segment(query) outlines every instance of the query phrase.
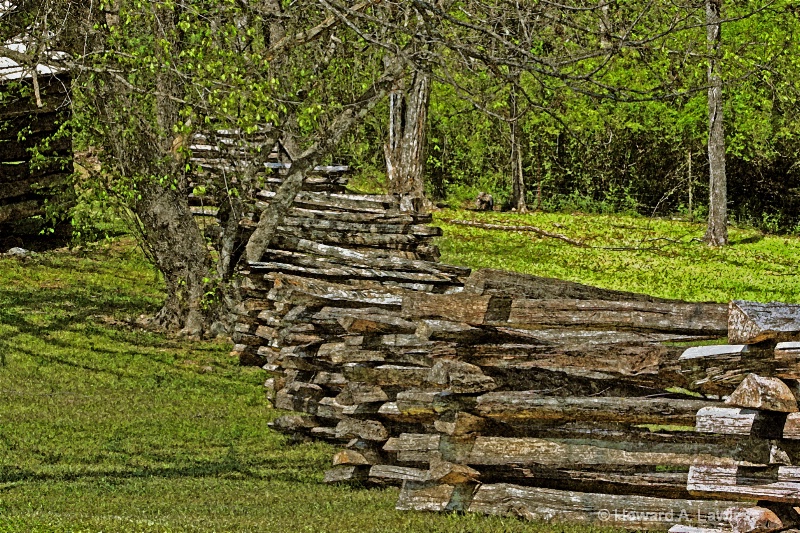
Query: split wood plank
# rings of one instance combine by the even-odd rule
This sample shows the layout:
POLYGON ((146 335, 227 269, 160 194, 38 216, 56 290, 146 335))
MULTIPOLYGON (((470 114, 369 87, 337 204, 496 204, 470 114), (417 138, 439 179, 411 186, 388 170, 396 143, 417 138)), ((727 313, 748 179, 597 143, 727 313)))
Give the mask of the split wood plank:
POLYGON ((506 392, 490 392, 477 398, 476 415, 504 422, 533 422, 540 423, 569 421, 578 422, 616 422, 630 424, 655 424, 694 425, 697 412, 700 408, 714 406, 712 402, 697 400, 657 398, 581 397, 547 397, 533 391, 510 391, 506 392))
POLYGON ((348 267, 322 261, 307 261, 313 266, 302 266, 288 263, 272 262, 265 262, 251 263, 250 268, 254 271, 274 271, 298 275, 342 279, 350 279, 359 278, 386 281, 403 281, 417 283, 430 283, 437 284, 452 283, 452 278, 448 276, 440 276, 426 273, 408 272, 393 270, 384 270, 348 267))
POLYGON ((783 502, 795 505, 800 504, 800 467, 792 466, 775 466, 762 468, 738 466, 694 465, 690 469, 687 487, 690 493, 706 497, 723 498, 731 498, 747 500, 755 499, 776 502, 783 502))
POLYGON ((501 483, 481 485, 473 498, 468 510, 472 512, 510 516, 533 520, 569 522, 635 529, 667 530, 676 522, 713 525, 720 524, 723 511, 734 502, 715 502, 704 500, 690 500, 670 499, 631 495, 612 495, 527 487, 501 483))
POLYGON ((282 274, 275 274, 274 279, 274 286, 270 293, 270 299, 277 301, 290 301, 296 304, 300 303, 329 305, 333 302, 340 304, 346 303, 364 307, 373 306, 399 307, 402 303, 404 290, 385 286, 379 288, 359 289, 350 285, 338 284, 325 281, 282 274), (297 296, 305 296, 305 299, 297 296))
POLYGON ((623 301, 556 299, 546 300, 514 299, 507 322, 518 327, 558 326, 580 328, 616 329, 642 331, 668 332, 701 335, 724 335, 727 331, 727 307, 720 304, 675 303, 623 301))
POLYGON ((765 341, 800 341, 800 305, 776 303, 761 303, 736 300, 731 302, 729 306, 728 335, 731 343, 753 344, 765 341))
POLYGON ((777 367, 773 375, 776 377, 788 379, 800 379, 800 342, 781 342, 776 345, 774 352, 775 362, 777 367))
POLYGON ((417 319, 428 318, 437 318, 474 325, 490 322, 504 322, 508 317, 511 305, 511 300, 505 297, 485 296, 478 296, 466 293, 446 294, 410 293, 403 296, 402 313, 404 317, 417 319))
MULTIPOLYGON (((348 248, 318 243, 311 240, 286 236, 276 238, 273 248, 288 251, 320 256, 331 262, 340 262, 348 266, 375 268, 391 270, 414 271, 438 274, 442 272, 458 276, 465 277, 469 275, 470 269, 447 264, 400 257, 393 253, 381 253, 377 250, 362 252, 348 248)), ((267 253, 274 253, 271 248, 267 253)))
POLYGON ((693 390, 702 390, 707 393, 722 395, 727 395, 734 391, 744 380, 751 373, 766 375, 773 375, 776 366, 773 355, 769 350, 761 349, 746 345, 715 345, 688 348, 680 357, 681 374, 691 381, 693 390))
MULTIPOLYGON (((576 440, 563 440, 528 438, 514 438, 478 436, 466 462, 471 465, 499 465, 512 464, 560 467, 599 466, 619 467, 630 466, 689 466, 699 461, 720 464, 735 464, 734 460, 726 457, 730 452, 723 447, 704 445, 690 445, 686 443, 673 444, 668 442, 661 443, 628 441, 616 442, 597 439, 576 440)), ((764 446, 760 456, 751 458, 767 460, 769 456, 769 446, 764 446)))
POLYGON ((369 478, 372 480, 378 480, 388 482, 395 482, 399 484, 404 481, 412 481, 423 482, 427 480, 428 476, 428 471, 422 469, 392 465, 381 464, 372 466, 369 471, 369 478))

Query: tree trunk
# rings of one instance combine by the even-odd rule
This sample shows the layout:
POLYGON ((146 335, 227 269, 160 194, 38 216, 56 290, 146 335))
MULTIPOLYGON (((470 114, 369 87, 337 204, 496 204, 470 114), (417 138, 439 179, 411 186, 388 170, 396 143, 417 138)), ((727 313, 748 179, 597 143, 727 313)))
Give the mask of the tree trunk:
POLYGON ((390 192, 420 199, 424 198, 424 187, 423 176, 426 153, 426 126, 430 92, 430 75, 421 71, 415 71, 408 86, 403 80, 396 84, 390 96, 390 117, 389 140, 385 147, 385 154, 390 192))
POLYGON ((144 241, 158 269, 164 276, 167 298, 162 308, 155 317, 156 324, 169 329, 180 329, 184 334, 198 335, 203 332, 205 324, 205 314, 203 302, 207 279, 212 276, 206 244, 189 208, 185 194, 179 190, 171 190, 153 182, 145 182, 138 190, 142 197, 133 207, 142 225, 144 241))
POLYGON ((289 175, 284 179, 275 196, 271 199, 269 209, 262 214, 257 227, 251 236, 246 246, 246 261, 251 263, 259 261, 271 242, 278 227, 290 208, 296 195, 300 192, 306 173, 313 168, 338 145, 344 135, 384 98, 401 74, 401 65, 399 59, 394 59, 387 66, 381 78, 352 104, 347 106, 330 127, 328 134, 305 151, 292 165, 289 175))
POLYGON ((709 121, 708 149, 710 176, 710 193, 708 227, 704 239, 711 246, 722 246, 728 244, 727 217, 727 188, 725 162, 725 145, 723 120, 722 80, 720 75, 719 50, 721 39, 721 20, 720 15, 722 0, 706 0, 707 36, 709 54, 708 77, 708 99, 709 121))
MULTIPOLYGON (((210 308, 203 303, 209 279, 214 277, 205 239, 193 216, 188 204, 188 180, 182 170, 180 148, 184 141, 181 133, 173 133, 174 126, 180 123, 180 108, 176 102, 181 93, 181 82, 169 68, 154 73, 155 94, 150 101, 143 98, 112 74, 104 73, 98 75, 99 81, 89 93, 103 125, 104 163, 108 172, 119 176, 132 201, 128 205, 134 217, 142 246, 164 277, 166 293, 164 305, 153 320, 159 326, 194 336, 203 334, 210 308), (131 109, 151 103, 155 116, 153 121, 120 121, 119 116, 128 116, 131 109)), ((176 23, 180 6, 156 8, 152 31, 163 42, 174 44, 180 40, 176 23)), ((117 12, 106 12, 101 24, 118 20, 117 12)), ((158 49, 164 64, 168 63, 168 54, 175 51, 158 49)), ((106 45, 102 34, 98 34, 97 48, 104 49, 106 45)))
POLYGON ((612 47, 611 34, 613 30, 610 19, 609 6, 609 2, 606 0, 600 0, 599 4, 600 10, 600 20, 599 24, 600 34, 600 43, 602 48, 606 49, 612 47))
POLYGON ((512 192, 511 205, 516 211, 522 213, 527 212, 526 197, 526 189, 524 180, 522 160, 522 147, 518 121, 519 117, 517 101, 517 88, 515 84, 512 84, 510 89, 509 102, 511 141, 512 192))

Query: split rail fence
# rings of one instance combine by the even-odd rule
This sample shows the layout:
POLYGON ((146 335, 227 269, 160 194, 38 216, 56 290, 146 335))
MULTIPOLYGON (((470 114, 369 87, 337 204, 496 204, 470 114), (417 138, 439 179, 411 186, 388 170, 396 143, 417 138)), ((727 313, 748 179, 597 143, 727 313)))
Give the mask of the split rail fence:
POLYGON ((5 240, 22 236, 29 237, 38 233, 42 226, 32 222, 32 217, 41 217, 47 214, 47 202, 68 205, 75 196, 69 191, 68 180, 72 173, 72 141, 70 135, 54 137, 65 121, 69 120, 71 113, 70 88, 70 78, 68 73, 39 76, 41 107, 32 94, 31 80, 5 80, 0 69, 0 92, 4 93, 0 101, 0 246, 6 247, 26 243, 5 240), (34 148, 41 157, 34 157, 34 148))
MULTIPOLYGON (((430 216, 401 211, 397 196, 347 194, 332 184, 327 191, 316 182, 299 195, 264 258, 243 271, 245 300, 239 311, 234 352, 244 362, 260 364, 271 375, 265 384, 275 407, 296 412, 274 420, 273 428, 299 437, 324 439, 340 446, 325 481, 401 485, 398 510, 463 511, 675 531, 778 531, 800 525, 800 416, 795 398, 800 374, 798 334, 799 307, 734 302, 730 305, 673 301, 508 272, 469 269, 439 263, 430 216), (701 345, 727 336, 737 345, 701 345)), ((266 208, 273 192, 260 192, 259 209, 266 208)))

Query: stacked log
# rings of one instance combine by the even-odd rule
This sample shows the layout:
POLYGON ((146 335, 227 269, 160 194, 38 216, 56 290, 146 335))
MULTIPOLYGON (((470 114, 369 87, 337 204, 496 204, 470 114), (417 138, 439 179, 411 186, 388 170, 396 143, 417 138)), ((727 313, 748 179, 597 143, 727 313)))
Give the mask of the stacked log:
MULTIPOLYGON (((431 240, 439 231, 425 225, 431 218, 402 211, 397 197, 300 192, 272 247, 244 272, 246 298, 237 328, 237 354, 261 362, 270 375, 265 385, 276 408, 296 412, 277 418, 271 426, 296 437, 324 439, 340 446, 325 477, 326 482, 401 485, 397 509, 491 513, 534 519, 558 519, 636 528, 665 529, 677 523, 681 528, 756 530, 794 522, 787 508, 768 504, 772 493, 759 490, 721 490, 742 474, 778 466, 778 486, 795 490, 790 437, 774 434, 775 408, 788 409, 786 392, 761 394, 761 403, 733 416, 729 425, 771 428, 764 433, 707 431, 708 413, 727 408, 723 398, 754 397, 737 391, 755 387, 751 374, 773 376, 779 367, 792 368, 799 349, 793 344, 782 344, 777 352, 761 344, 734 346, 696 346, 728 334, 729 311, 727 305, 671 301, 532 276, 487 270, 475 272, 439 263, 431 240), (706 490, 708 476, 717 484, 706 490)), ((267 209, 272 193, 264 191, 260 206, 267 209)), ((784 493, 780 502, 798 503, 784 493)))
POLYGON ((27 238, 38 233, 42 228, 40 224, 34 224, 31 217, 41 217, 47 214, 47 205, 69 204, 73 195, 68 195, 68 179, 72 172, 72 147, 71 136, 63 133, 55 135, 70 116, 70 78, 67 73, 39 76, 40 106, 33 93, 32 82, 23 78, 12 81, 4 80, 0 71, 0 85, 3 89, 4 96, 0 105, 0 233, 6 240, 19 237, 21 241, 0 242, 2 246, 27 245, 27 238))
MULTIPOLYGON (((796 507, 800 502, 800 414, 797 401, 799 369, 797 357, 800 353, 800 306, 794 305, 733 301, 729 310, 729 340, 743 344, 697 348, 686 352, 681 359, 702 361, 705 368, 715 368, 714 376, 736 377, 737 386, 730 392, 731 382, 723 405, 703 407, 696 416, 696 432, 705 434, 737 439, 754 448, 759 446, 763 449, 762 456, 726 464, 719 461, 696 461, 689 470, 687 488, 694 496, 758 502, 756 506, 738 505, 727 509, 725 527, 715 529, 719 532, 777 531, 800 527, 800 516, 796 507), (760 367, 764 374, 748 373, 742 377, 743 367, 760 367)), ((676 526, 671 529, 671 533, 691 533, 697 529, 676 526)))
MULTIPOLYGON (((255 190, 275 191, 291 167, 292 158, 280 141, 275 142, 273 130, 265 129, 249 133, 239 130, 218 129, 207 133, 193 134, 189 147, 190 155, 189 162, 194 170, 189 201, 195 215, 216 217, 218 210, 218 198, 227 195, 229 190, 240 186, 244 177, 255 190)), ((319 165, 311 172, 304 183, 305 190, 316 192, 344 193, 349 169, 347 165, 319 165)))

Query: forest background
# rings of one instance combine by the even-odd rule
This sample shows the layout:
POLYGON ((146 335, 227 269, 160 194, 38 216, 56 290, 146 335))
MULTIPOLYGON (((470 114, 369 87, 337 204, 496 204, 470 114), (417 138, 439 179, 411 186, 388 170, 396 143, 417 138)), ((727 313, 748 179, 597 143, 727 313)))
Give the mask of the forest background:
MULTIPOLYGON (((0 53, 25 65, 55 63, 72 73, 74 119, 64 128, 82 155, 76 175, 77 207, 72 214, 77 231, 86 236, 112 213, 125 215, 147 255, 164 277, 168 300, 155 318, 159 325, 197 335, 224 321, 237 301, 235 266, 240 260, 258 258, 269 242, 308 171, 320 163, 348 163, 354 170, 351 187, 371 193, 386 189, 460 207, 485 190, 503 207, 704 218, 708 212, 710 138, 727 169, 727 195, 721 202, 733 219, 770 232, 800 232, 799 101, 798 7, 787 0, 654 2, 642 1, 389 1, 169 0, 106 0, 98 2, 7 0, 0 21, 3 42, 22 38, 26 49, 2 47, 0 53), (245 247, 238 223, 245 213, 257 211, 252 194, 264 176, 255 172, 267 153, 250 153, 254 166, 197 188, 189 146, 192 135, 222 129, 266 136, 265 147, 279 140, 296 155, 291 172, 245 247), (221 228, 211 236, 198 226, 187 203, 188 194, 201 194, 220 207, 221 228)), ((38 155, 47 159, 46 143, 38 155)))

